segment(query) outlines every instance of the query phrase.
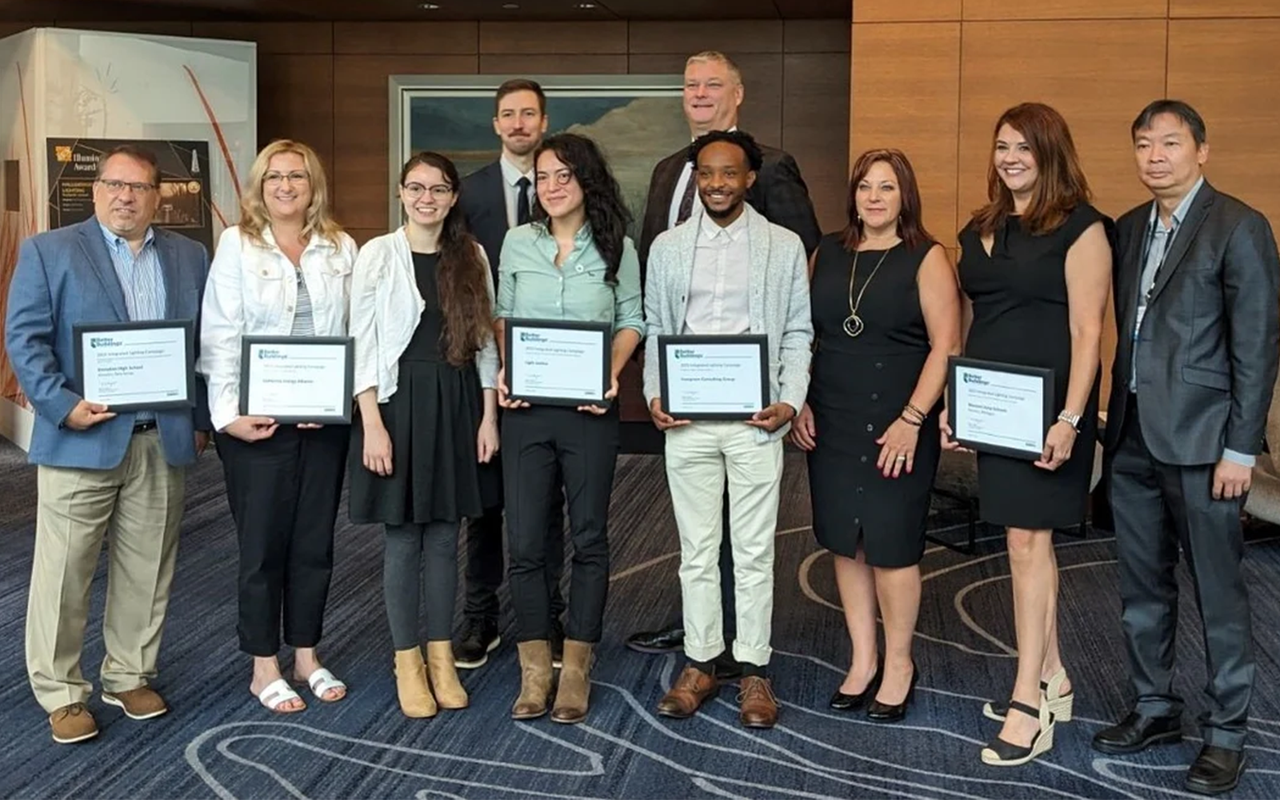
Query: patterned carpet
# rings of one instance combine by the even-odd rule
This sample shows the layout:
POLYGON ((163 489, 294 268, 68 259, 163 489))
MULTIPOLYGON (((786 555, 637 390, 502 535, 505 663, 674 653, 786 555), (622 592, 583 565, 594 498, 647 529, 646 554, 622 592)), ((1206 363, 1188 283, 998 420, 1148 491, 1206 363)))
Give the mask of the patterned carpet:
MULTIPOLYGON (((89 744, 56 746, 26 684, 22 645, 33 530, 35 474, 7 444, 0 452, 0 680, 5 754, 0 797, 151 798, 641 798, 705 797, 1151 798, 1181 795, 1181 776, 1199 748, 1194 727, 1204 676, 1202 641, 1185 573, 1178 647, 1181 689, 1188 699, 1185 743, 1128 758, 1106 758, 1088 748, 1091 733, 1126 710, 1113 545, 1106 533, 1060 538, 1063 652, 1077 690, 1076 720, 1059 728, 1053 753, 1025 768, 997 771, 978 762, 978 749, 998 728, 981 716, 981 701, 1008 693, 1014 669, 1007 561, 998 532, 983 529, 974 557, 931 545, 923 563, 926 584, 916 652, 922 682, 907 721, 888 729, 826 709, 826 702, 850 656, 828 555, 812 541, 803 459, 789 455, 779 527, 773 678, 783 709, 776 729, 751 733, 739 727, 730 687, 694 719, 678 722, 657 718, 652 711, 680 665, 673 656, 641 656, 622 647, 625 634, 669 619, 678 609, 677 548, 660 460, 632 455, 620 460, 612 510, 613 573, 604 641, 598 651, 590 716, 585 724, 514 723, 506 715, 519 683, 515 649, 505 644, 483 670, 463 674, 474 705, 427 721, 407 721, 396 708, 380 582, 381 537, 378 529, 343 525, 338 533, 335 574, 322 656, 351 687, 350 698, 285 719, 269 715, 248 694, 249 668, 234 635, 236 549, 216 456, 208 454, 189 478, 188 508, 157 687, 170 699, 172 714, 140 723, 93 699, 102 734, 89 744)), ((1280 598, 1280 546, 1264 536, 1251 542, 1246 567, 1252 591, 1259 672, 1247 773, 1235 797, 1280 797, 1280 710, 1277 705, 1280 598)), ((85 674, 93 680, 102 656, 100 570, 85 657, 85 674)), ((958 540, 964 534, 954 513, 938 515, 936 534, 958 540)))

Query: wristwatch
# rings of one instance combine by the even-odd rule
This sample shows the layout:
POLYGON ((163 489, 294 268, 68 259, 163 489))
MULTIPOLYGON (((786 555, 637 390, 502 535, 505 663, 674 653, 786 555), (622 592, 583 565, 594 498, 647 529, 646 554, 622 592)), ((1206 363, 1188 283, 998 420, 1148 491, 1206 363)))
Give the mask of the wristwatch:
POLYGON ((1057 420, 1066 422, 1079 432, 1079 425, 1081 418, 1081 414, 1072 414, 1065 410, 1064 410, 1058 415, 1057 420))

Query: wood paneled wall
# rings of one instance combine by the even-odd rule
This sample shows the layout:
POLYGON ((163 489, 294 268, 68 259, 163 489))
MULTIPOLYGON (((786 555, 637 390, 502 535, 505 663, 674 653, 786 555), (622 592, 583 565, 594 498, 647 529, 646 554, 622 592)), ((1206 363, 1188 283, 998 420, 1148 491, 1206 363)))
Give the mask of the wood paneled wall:
MULTIPOLYGON (((1217 187, 1246 201, 1280 224, 1280 161, 1270 138, 1280 124, 1280 4, 1274 0, 1041 0, 1035 3, 988 0, 853 0, 850 158, 871 147, 898 146, 911 157, 920 181, 928 228, 948 244, 986 197, 985 178, 992 128, 1001 111, 1019 102, 1034 100, 1053 104, 1068 119, 1098 206, 1113 217, 1150 198, 1135 173, 1130 135, 1131 121, 1149 101, 1163 97, 1183 98, 1206 118, 1211 154, 1205 171, 1217 187)), ((1104 395, 1114 343, 1114 326, 1109 320, 1104 343, 1104 395)))

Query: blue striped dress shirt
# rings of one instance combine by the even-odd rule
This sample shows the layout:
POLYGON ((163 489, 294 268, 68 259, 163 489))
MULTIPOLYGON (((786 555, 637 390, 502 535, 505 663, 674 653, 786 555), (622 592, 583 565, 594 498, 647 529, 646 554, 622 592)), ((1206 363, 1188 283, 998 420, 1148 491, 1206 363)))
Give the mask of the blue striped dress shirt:
MULTIPOLYGON (((155 320, 164 319, 167 297, 153 229, 149 227, 145 235, 142 247, 135 256, 128 242, 100 224, 117 277, 123 293, 130 321, 155 320)), ((138 412, 134 422, 144 422, 154 420, 154 414, 150 412, 138 412)))

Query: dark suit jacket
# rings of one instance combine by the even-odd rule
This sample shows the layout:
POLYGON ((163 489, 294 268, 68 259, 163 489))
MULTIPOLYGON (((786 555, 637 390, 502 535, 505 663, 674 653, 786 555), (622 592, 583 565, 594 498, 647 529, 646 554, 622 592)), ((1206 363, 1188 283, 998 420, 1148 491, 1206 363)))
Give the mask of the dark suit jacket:
MULTIPOLYGON (((801 238, 807 255, 815 250, 821 238, 821 232, 811 200, 797 164, 791 155, 778 149, 761 144, 764 161, 754 184, 747 194, 746 201, 769 221, 791 230, 801 238)), ((681 171, 689 168, 687 147, 658 162, 652 173, 638 250, 643 273, 651 245, 656 236, 667 229, 671 203, 681 171)))
POLYGON ((503 241, 508 230, 503 175, 499 161, 495 161, 463 178, 459 206, 465 217, 469 229, 481 245, 488 259, 496 291, 498 276, 499 258, 503 241))
MULTIPOLYGON (((1249 455, 1260 452, 1280 356, 1280 254, 1266 217, 1233 197, 1217 192, 1205 181, 1176 233, 1157 276, 1140 333, 1137 363, 1137 396, 1143 436, 1152 455, 1163 463, 1186 466, 1212 464, 1220 459, 1225 448, 1249 455)), ((1114 286, 1118 335, 1105 444, 1109 451, 1118 445, 1123 427, 1133 356, 1132 339, 1151 203, 1134 208, 1118 220, 1114 286)))

